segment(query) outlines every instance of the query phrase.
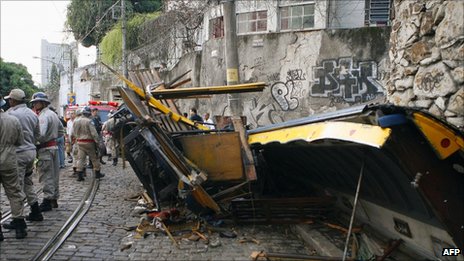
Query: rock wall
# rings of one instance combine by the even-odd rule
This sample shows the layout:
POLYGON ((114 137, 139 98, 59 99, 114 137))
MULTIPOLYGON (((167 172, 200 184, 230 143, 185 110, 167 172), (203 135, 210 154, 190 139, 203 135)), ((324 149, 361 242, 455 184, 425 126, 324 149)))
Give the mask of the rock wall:
MULTIPOLYGON (((262 93, 248 93, 239 95, 243 111, 242 115, 247 116, 247 122, 252 128, 334 110, 357 104, 384 101, 386 92, 383 86, 389 78, 388 48, 389 28, 370 28, 283 33, 272 33, 256 35, 239 36, 238 41, 240 82, 244 83, 262 81, 269 84, 262 93)), ((200 75, 193 75, 199 79, 199 86, 225 85, 225 59, 223 39, 214 39, 206 42, 201 53, 201 60, 196 59, 196 65, 189 63, 200 75)), ((210 98, 178 100, 176 102, 182 111, 187 111, 191 107, 197 107, 201 114, 209 112, 213 115, 230 115, 227 104, 227 95, 215 95, 210 98)), ((170 71, 168 80, 185 72, 185 64, 170 71)))
POLYGON ((398 105, 422 108, 456 126, 462 130, 464 126, 464 7, 463 1, 447 0, 428 0, 406 1, 397 0, 394 5, 395 15, 392 25, 389 54, 391 62, 391 72, 387 87, 387 95, 388 101, 398 105))

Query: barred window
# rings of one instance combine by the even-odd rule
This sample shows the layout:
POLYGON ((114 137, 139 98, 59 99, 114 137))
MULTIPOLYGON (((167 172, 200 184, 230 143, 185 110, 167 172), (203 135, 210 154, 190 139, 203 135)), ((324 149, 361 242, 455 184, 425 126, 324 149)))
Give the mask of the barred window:
POLYGON ((294 30, 312 28, 314 27, 314 4, 305 4, 307 5, 289 6, 280 8, 280 30, 294 30))
POLYGON ((237 33, 240 34, 255 32, 263 32, 267 31, 267 12, 266 10, 264 11, 258 11, 246 13, 241 13, 237 15, 237 33))

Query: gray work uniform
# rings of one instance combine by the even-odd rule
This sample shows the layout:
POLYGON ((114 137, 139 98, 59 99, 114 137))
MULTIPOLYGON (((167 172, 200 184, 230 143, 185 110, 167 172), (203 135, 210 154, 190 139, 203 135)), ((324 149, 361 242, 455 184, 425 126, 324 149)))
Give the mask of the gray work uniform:
POLYGON ((18 176, 20 184, 26 196, 27 202, 30 206, 39 201, 33 186, 32 176, 34 161, 36 157, 36 151, 35 140, 40 135, 39 122, 37 115, 23 103, 10 108, 7 113, 17 118, 21 125, 24 138, 24 142, 16 148, 17 164, 18 176))
POLYGON ((74 122, 72 136, 76 139, 76 143, 78 146, 78 157, 77 171, 81 172, 84 168, 86 156, 88 155, 92 163, 93 167, 95 171, 100 171, 100 164, 99 159, 97 156, 97 144, 99 137, 94 125, 91 123, 91 119, 85 116, 81 116, 79 119, 74 122))
POLYGON ((24 218, 24 207, 25 195, 21 188, 18 178, 17 170, 16 147, 23 143, 23 137, 22 128, 18 119, 0 110, 0 182, 3 186, 6 194, 10 202, 12 218, 24 218))
POLYGON ((117 137, 113 137, 113 132, 115 125, 115 120, 114 118, 110 118, 103 124, 102 131, 103 131, 107 133, 105 137, 105 141, 107 149, 107 153, 112 155, 113 159, 118 157, 118 152, 116 149, 116 143, 115 141, 117 137))
POLYGON ((74 123, 83 116, 80 115, 78 117, 77 115, 73 121, 72 128, 71 128, 69 133, 68 133, 72 148, 72 154, 73 160, 72 167, 77 169, 78 165, 78 153, 79 149, 76 142, 75 138, 72 134, 74 127, 74 123))
POLYGON ((39 118, 40 134, 37 140, 39 143, 37 156, 38 154, 37 170, 39 174, 39 182, 43 183, 43 187, 44 199, 53 200, 57 200, 59 197, 59 162, 58 149, 56 141, 57 138, 64 133, 64 129, 57 115, 47 107, 44 107, 40 112, 38 118, 39 118))

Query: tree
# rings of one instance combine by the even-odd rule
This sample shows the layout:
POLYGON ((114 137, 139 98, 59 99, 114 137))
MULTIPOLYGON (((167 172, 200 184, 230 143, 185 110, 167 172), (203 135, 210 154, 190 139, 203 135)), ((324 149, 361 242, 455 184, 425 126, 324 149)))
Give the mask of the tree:
POLYGON ((17 88, 21 89, 26 93, 26 97, 31 97, 33 93, 39 91, 38 87, 33 84, 32 75, 28 72, 26 67, 21 64, 12 63, 8 62, 4 62, 2 58, 0 58, 0 93, 4 96, 8 95, 11 89, 17 88))
POLYGON ((55 64, 53 64, 51 68, 51 71, 49 76, 50 78, 47 88, 50 94, 59 91, 60 85, 60 73, 57 68, 55 64))
MULTIPOLYGON (((111 29, 117 21, 112 18, 112 12, 109 8, 113 6, 119 0, 100 0, 96 1, 92 0, 72 0, 67 9, 67 18, 66 27, 72 31, 75 38, 85 47, 96 46, 100 43, 102 39, 109 29, 111 29)), ((130 16, 134 13, 145 13, 157 11, 161 6, 161 0, 126 0, 127 15, 130 16)), ((119 3, 114 6, 119 8, 119 3)))

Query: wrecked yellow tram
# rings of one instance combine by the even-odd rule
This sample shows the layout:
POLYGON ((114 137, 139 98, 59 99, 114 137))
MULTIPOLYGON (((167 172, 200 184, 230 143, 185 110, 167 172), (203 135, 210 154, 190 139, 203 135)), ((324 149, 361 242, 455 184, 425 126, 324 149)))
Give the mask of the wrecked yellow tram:
MULTIPOLYGON (((234 130, 210 130, 179 115, 172 101, 166 100, 182 92, 144 89, 137 86, 147 86, 142 74, 132 74, 131 81, 119 76, 130 87, 119 89, 125 104, 115 115, 119 120, 121 145, 124 154, 153 201, 156 210, 161 210, 162 202, 168 200, 182 200, 192 211, 201 212, 208 211, 233 218, 237 223, 308 223, 336 219, 343 223, 348 235, 362 229, 373 231, 377 236, 396 241, 390 252, 398 248, 415 256, 430 259, 443 259, 443 249, 464 249, 464 136, 461 131, 427 113, 418 110, 390 105, 366 105, 290 121, 246 131, 240 118, 232 120, 234 130)), ((253 88, 264 88, 264 84, 238 86, 237 91, 257 91, 253 88)), ((211 88, 210 92, 221 92, 222 88, 211 88)), ((455 260, 464 260, 461 255, 455 260)))

